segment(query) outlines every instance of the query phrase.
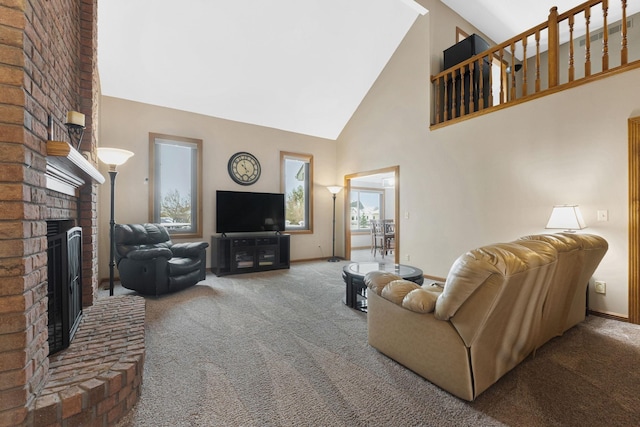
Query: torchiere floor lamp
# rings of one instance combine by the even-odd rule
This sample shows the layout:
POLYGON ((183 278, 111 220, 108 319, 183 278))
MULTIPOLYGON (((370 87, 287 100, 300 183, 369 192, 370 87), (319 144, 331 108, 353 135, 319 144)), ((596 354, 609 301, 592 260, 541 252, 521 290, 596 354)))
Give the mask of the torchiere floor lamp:
POLYGON ((110 296, 113 296, 114 290, 115 244, 115 230, 114 207, 115 183, 117 172, 117 166, 124 164, 134 153, 130 151, 116 148, 98 147, 98 157, 101 161, 109 166, 109 172, 111 183, 110 204, 111 202, 110 213, 110 260, 109 264, 110 272, 110 279, 109 286, 110 296))
POLYGON ((327 189, 332 193, 333 201, 333 234, 332 257, 327 260, 330 262, 337 262, 341 260, 341 258, 335 256, 335 234, 336 212, 336 197, 338 193, 343 189, 339 186, 328 186, 327 189))

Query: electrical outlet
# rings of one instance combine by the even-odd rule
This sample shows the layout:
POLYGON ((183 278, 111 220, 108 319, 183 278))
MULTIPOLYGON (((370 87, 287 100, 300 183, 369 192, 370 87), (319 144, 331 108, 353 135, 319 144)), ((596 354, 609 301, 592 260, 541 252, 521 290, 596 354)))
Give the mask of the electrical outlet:
POLYGON ((606 282, 600 281, 596 281, 595 284, 595 292, 601 294, 606 294, 606 282))
POLYGON ((406 256, 405 254, 405 259, 406 261, 410 261, 410 256, 408 253, 406 256))
POLYGON ((409 219, 410 218, 410 214, 409 211, 405 211, 404 216, 405 219, 409 219))

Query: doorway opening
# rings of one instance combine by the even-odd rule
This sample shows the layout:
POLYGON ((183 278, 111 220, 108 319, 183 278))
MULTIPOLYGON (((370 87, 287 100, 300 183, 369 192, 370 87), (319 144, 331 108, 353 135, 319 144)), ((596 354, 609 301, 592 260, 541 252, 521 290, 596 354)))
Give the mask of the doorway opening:
POLYGON ((359 262, 378 262, 398 264, 400 259, 399 224, 399 165, 381 169, 356 173, 345 176, 345 255, 346 259, 359 262), (383 228, 378 230, 378 234, 374 234, 374 228, 377 223, 383 228))

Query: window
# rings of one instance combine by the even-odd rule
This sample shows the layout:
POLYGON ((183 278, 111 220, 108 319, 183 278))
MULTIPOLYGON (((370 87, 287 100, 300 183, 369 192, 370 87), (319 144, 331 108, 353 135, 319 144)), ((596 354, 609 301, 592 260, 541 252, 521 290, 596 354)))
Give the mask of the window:
POLYGON ((309 155, 284 152, 281 152, 281 190, 285 195, 285 230, 291 232, 299 231, 304 232, 312 232, 312 207, 313 157, 309 155))
POLYGON ((149 134, 150 148, 149 222, 162 223, 173 237, 202 237, 202 140, 151 133, 149 134))
POLYGON ((353 189, 352 187, 350 197, 350 227, 353 232, 369 230, 371 226, 370 221, 384 219, 384 194, 382 190, 360 189, 353 189))

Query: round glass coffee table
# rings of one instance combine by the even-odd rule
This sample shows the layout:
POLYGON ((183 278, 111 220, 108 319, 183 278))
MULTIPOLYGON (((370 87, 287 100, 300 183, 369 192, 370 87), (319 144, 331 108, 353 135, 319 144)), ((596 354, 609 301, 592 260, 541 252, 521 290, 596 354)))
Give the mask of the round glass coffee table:
POLYGON ((424 282, 423 271, 416 267, 400 264, 389 264, 374 262, 359 262, 345 265, 342 275, 346 285, 346 294, 344 302, 349 307, 365 312, 367 311, 367 304, 366 297, 367 288, 364 282, 364 276, 368 273, 374 271, 383 271, 395 274, 406 280, 412 281, 420 285, 424 282))

